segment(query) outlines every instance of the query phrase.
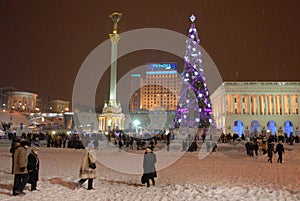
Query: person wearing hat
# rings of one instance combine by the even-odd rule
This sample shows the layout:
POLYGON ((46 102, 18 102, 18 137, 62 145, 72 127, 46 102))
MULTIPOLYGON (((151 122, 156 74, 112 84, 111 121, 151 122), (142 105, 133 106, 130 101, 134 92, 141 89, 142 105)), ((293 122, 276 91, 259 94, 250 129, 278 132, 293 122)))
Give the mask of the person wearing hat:
POLYGON ((24 140, 20 142, 20 147, 17 148, 14 153, 14 180, 13 191, 13 195, 25 195, 25 193, 23 191, 28 180, 28 176, 27 163, 28 165, 27 151, 29 144, 27 140, 24 140))
POLYGON ((37 183, 39 176, 39 161, 38 152, 39 148, 36 146, 34 146, 31 150, 30 154, 28 156, 28 163, 27 167, 29 176, 28 184, 29 182, 31 185, 31 191, 33 191, 37 190, 37 183))
POLYGON ((20 145, 21 139, 19 139, 14 136, 13 135, 12 142, 10 150, 10 153, 12 153, 12 174, 14 174, 14 155, 15 151, 19 146, 20 148, 20 145))
POLYGON ((144 169, 143 180, 147 182, 144 183, 147 183, 147 187, 150 187, 150 183, 149 180, 151 179, 153 185, 155 185, 155 181, 154 178, 157 177, 156 169, 155 166, 156 160, 156 156, 154 152, 152 151, 150 147, 146 147, 145 154, 144 152, 143 169, 144 169))

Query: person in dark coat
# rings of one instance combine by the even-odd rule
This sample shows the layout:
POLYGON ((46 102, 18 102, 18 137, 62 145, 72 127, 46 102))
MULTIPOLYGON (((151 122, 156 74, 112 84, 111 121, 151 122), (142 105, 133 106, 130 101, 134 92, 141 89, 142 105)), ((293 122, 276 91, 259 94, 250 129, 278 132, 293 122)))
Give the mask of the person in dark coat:
POLYGON ((28 156, 28 163, 27 167, 29 176, 28 184, 29 182, 31 185, 31 191, 33 191, 37 190, 37 183, 39 176, 39 161, 38 152, 39 148, 37 147, 33 147, 31 150, 30 154, 28 156))
POLYGON ((12 138, 12 142, 10 150, 10 153, 12 153, 12 174, 14 174, 14 155, 15 151, 19 146, 20 148, 20 142, 21 140, 16 138, 14 135, 12 138))
POLYGON ((144 172, 143 176, 145 181, 146 181, 147 185, 147 187, 150 187, 150 181, 149 183, 150 178, 152 182, 152 185, 155 185, 155 181, 154 178, 157 177, 156 169, 155 166, 156 160, 156 156, 154 152, 149 148, 151 147, 147 147, 144 154, 143 166, 144 172))
POLYGON ((195 138, 194 140, 188 149, 189 152, 196 152, 198 148, 197 142, 195 138))
POLYGON ((284 152, 284 147, 281 140, 280 142, 279 140, 279 145, 278 143, 276 147, 276 151, 278 154, 278 158, 277 162, 283 163, 282 162, 282 155, 285 151, 284 152))
POLYGON ((120 138, 118 141, 119 150, 122 150, 123 144, 122 140, 120 138))
POLYGON ((27 140, 24 140, 20 142, 20 147, 17 148, 14 153, 14 180, 13 191, 13 195, 19 195, 21 196, 26 194, 23 191, 28 180, 28 173, 27 166, 28 162, 27 151, 29 144, 27 140))
POLYGON ((94 148, 98 150, 99 148, 99 143, 97 139, 95 141, 94 139, 93 145, 94 143, 94 148))
POLYGON ((250 157, 254 157, 254 150, 255 148, 253 142, 251 141, 249 145, 249 155, 250 157))
POLYGON ((271 141, 268 145, 267 151, 268 155, 269 159, 268 157, 268 162, 272 163, 272 161, 274 150, 274 143, 272 142, 271 141))
POLYGON ((255 156, 258 156, 259 145, 257 141, 254 141, 253 144, 254 149, 255 153, 255 156))
POLYGON ((247 156, 250 156, 250 143, 247 139, 247 143, 246 141, 245 145, 247 156))

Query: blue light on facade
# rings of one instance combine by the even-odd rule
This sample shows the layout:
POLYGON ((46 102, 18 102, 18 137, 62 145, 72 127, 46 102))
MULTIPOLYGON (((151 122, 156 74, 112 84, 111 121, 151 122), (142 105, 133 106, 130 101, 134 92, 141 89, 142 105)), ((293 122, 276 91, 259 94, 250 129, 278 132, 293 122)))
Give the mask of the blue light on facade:
POLYGON ((146 74, 149 75, 160 75, 173 74, 177 74, 177 71, 147 71, 146 74))
POLYGON ((161 71, 172 70, 172 71, 176 70, 176 65, 177 67, 176 63, 150 63, 152 64, 148 64, 148 70, 151 71, 161 71))

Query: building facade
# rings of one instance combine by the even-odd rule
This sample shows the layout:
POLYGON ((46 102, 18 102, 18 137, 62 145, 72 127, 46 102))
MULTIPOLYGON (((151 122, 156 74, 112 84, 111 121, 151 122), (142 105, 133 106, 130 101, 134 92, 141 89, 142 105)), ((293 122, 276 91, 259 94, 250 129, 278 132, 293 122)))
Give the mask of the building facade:
POLYGON ((180 75, 177 71, 177 63, 156 63, 154 64, 148 64, 147 66, 148 70, 146 71, 145 75, 136 74, 132 74, 131 79, 131 93, 132 95, 130 101, 130 112, 135 112, 140 109, 141 110, 166 110, 168 111, 177 109, 178 99, 179 94, 180 90, 180 81, 181 83, 180 75))
POLYGON ((143 81, 143 86, 141 89, 141 108, 147 110, 168 110, 166 111, 177 110, 178 98, 180 91, 180 75, 177 71, 177 67, 176 63, 159 63, 157 64, 148 64, 148 70, 143 81))
POLYGON ((51 109, 52 111, 50 112, 59 113, 67 112, 69 111, 69 107, 70 103, 69 101, 59 100, 52 100, 51 103, 52 107, 51 105, 52 109, 51 109))
POLYGON ((130 99, 129 110, 132 114, 132 112, 136 112, 142 109, 141 100, 141 88, 143 79, 141 76, 141 74, 132 74, 131 76, 130 91, 131 97, 130 99))
POLYGON ((181 76, 177 71, 177 63, 151 63, 146 66, 147 70, 144 75, 138 74, 131 74, 130 93, 131 95, 129 109, 131 115, 136 116, 142 121, 141 124, 146 127, 158 128, 162 126, 166 126, 171 127, 173 123, 175 116, 175 112, 177 108, 180 91, 181 76), (163 118, 163 120, 159 118, 163 118))
POLYGON ((288 135, 293 135, 297 132, 299 132, 300 122, 300 115, 299 111, 300 105, 300 82, 224 82, 211 94, 211 98, 213 106, 213 112, 215 123, 218 128, 222 128, 224 133, 238 133, 239 135, 257 132, 268 132, 272 134, 277 134, 284 133, 288 135))
POLYGON ((38 95, 34 93, 17 91, 10 91, 12 92, 7 92, 8 94, 8 98, 7 109, 10 110, 14 110, 22 112, 36 112, 36 99, 38 95))
POLYGON ((17 90, 13 87, 1 87, 0 90, 0 108, 5 111, 7 108, 7 104, 9 99, 9 95, 8 92, 16 91, 17 90))

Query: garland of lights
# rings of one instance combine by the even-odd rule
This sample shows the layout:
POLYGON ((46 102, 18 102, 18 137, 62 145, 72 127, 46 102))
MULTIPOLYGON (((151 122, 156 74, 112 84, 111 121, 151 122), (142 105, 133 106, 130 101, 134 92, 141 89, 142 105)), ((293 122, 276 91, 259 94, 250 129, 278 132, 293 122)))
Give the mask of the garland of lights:
POLYGON ((200 41, 198 35, 194 22, 196 18, 193 14, 190 18, 192 22, 191 26, 189 30, 189 39, 186 40, 186 50, 184 60, 184 69, 183 76, 181 84, 181 90, 175 121, 175 127, 184 126, 191 128, 207 128, 212 122, 212 111, 209 91, 207 86, 205 82, 204 71, 202 65, 202 54, 199 45, 200 41))

